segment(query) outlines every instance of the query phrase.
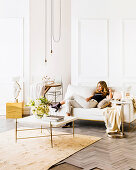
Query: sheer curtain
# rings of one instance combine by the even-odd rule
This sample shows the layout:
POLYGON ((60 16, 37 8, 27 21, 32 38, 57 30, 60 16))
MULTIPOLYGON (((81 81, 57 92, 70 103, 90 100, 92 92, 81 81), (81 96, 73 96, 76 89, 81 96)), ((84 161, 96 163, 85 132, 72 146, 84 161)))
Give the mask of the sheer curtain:
MULTIPOLYGON (((7 102, 11 102, 13 94, 13 85, 12 78, 15 76, 20 76, 21 79, 23 76, 23 20, 20 18, 8 18, 6 19, 0 19, 0 115, 5 115, 6 113, 6 104, 7 102)), ((19 97, 22 98, 22 96, 19 97)))

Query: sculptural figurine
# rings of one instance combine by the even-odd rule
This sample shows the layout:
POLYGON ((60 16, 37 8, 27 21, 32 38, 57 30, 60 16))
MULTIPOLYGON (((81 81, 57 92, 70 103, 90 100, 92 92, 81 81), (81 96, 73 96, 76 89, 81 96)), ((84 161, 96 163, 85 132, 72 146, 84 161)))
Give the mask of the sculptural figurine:
POLYGON ((17 101, 18 103, 18 97, 20 93, 21 89, 21 87, 19 83, 18 84, 19 78, 20 77, 14 77, 13 80, 13 97, 16 103, 17 101))

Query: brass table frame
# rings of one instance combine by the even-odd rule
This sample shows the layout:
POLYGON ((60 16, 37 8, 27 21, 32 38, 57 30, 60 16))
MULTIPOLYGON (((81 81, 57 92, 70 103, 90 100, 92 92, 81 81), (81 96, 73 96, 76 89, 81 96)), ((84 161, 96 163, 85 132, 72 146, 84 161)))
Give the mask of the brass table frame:
MULTIPOLYGON (((130 102, 124 101, 111 101, 111 103, 117 105, 121 105, 122 109, 121 107, 122 111, 121 120, 122 127, 122 131, 120 136, 121 138, 125 136, 124 131, 124 105, 128 104, 129 106, 130 104, 130 102)), ((129 127, 130 125, 130 110, 129 112, 129 127)))
MULTIPOLYGON (((53 126, 51 122, 50 123, 50 127, 46 128, 43 128, 41 124, 41 128, 37 128, 25 129, 19 129, 18 131, 17 127, 18 129, 17 124, 18 123, 16 118, 15 134, 15 140, 17 144, 17 140, 20 139, 24 139, 35 138, 46 137, 50 137, 51 141, 51 146, 53 149, 53 136, 57 136, 68 135, 72 135, 70 134, 61 134, 53 135, 52 129, 55 128, 59 128, 62 126, 54 127, 53 126), (49 130, 50 135, 42 136, 44 135, 40 136, 36 136, 24 137, 25 138, 21 137, 18 137, 17 132, 21 131, 34 130, 38 130, 36 129, 41 129, 41 132, 42 134, 42 130, 45 129, 50 129, 50 132, 49 130)), ((71 120, 73 121, 70 121, 67 123, 72 122, 73 122, 73 134, 72 132, 73 136, 74 139, 74 121, 76 120, 71 120)))
POLYGON ((61 86, 61 84, 53 83, 49 84, 47 84, 45 85, 44 96, 45 96, 47 92, 48 92, 51 87, 57 87, 61 86))

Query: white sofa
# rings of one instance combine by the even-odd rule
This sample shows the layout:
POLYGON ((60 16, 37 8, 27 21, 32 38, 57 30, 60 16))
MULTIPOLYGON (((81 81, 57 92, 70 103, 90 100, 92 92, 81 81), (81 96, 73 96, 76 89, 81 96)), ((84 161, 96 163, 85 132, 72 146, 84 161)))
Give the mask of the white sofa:
MULTIPOLYGON (((88 109, 82 108, 73 108, 72 111, 72 115, 78 118, 78 119, 87 120, 104 121, 104 118, 103 113, 105 109, 93 108, 88 109)), ((83 96, 85 98, 90 97, 93 92, 95 89, 95 87, 78 86, 69 85, 66 92, 65 97, 65 99, 69 98, 70 96, 77 95, 83 96)), ((136 119, 136 114, 134 113, 133 102, 132 104, 132 99, 125 99, 127 100, 131 103, 129 104, 124 105, 124 122, 129 123, 136 119)), ((65 115, 66 113, 65 106, 64 104, 62 108, 57 114, 60 115, 65 115)))

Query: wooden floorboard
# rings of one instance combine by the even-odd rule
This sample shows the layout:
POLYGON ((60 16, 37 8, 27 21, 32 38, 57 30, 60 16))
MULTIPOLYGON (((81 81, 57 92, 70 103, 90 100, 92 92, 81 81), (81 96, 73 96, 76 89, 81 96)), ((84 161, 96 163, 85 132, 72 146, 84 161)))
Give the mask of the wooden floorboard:
MULTIPOLYGON (((95 143, 76 153, 63 161, 61 162, 63 163, 65 162, 82 168, 85 170, 96 169, 94 168, 105 170, 136 170, 136 121, 134 122, 133 123, 133 127, 132 125, 129 133, 128 129, 128 125, 126 123, 124 126, 125 133, 126 137, 122 139, 117 139, 109 138, 105 132, 105 126, 103 122, 99 122, 87 121, 79 120, 75 122, 75 133, 86 135, 97 136, 102 138, 101 140, 95 143)), ((6 120, 4 116, 3 118, 1 115, 0 120, 0 132, 6 131, 12 129, 14 129, 15 125, 15 121, 13 120, 6 120)), ((72 128, 59 128, 58 131, 63 131, 71 133, 72 128)))

